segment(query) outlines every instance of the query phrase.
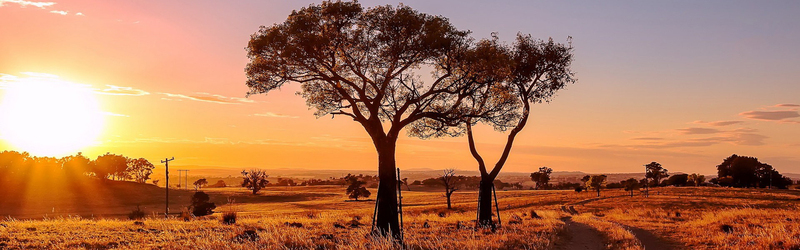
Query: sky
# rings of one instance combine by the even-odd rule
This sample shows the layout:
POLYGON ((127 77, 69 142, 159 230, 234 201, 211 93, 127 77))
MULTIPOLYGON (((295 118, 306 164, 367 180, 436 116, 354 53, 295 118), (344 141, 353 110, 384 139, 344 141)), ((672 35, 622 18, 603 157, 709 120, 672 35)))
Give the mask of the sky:
MULTIPOLYGON (((642 172, 643 165, 656 160, 672 172, 715 174, 715 166, 732 154, 754 156, 783 172, 800 173, 800 47, 800 1, 403 1, 402 3, 425 13, 446 16, 458 29, 469 30, 474 38, 486 38, 496 31, 502 40, 511 41, 517 32, 565 43, 572 36, 577 82, 560 91, 552 102, 534 105, 531 120, 518 138, 504 171, 531 172, 545 165, 557 171, 582 171, 591 173, 642 172)), ((377 169, 377 155, 363 127, 346 118, 316 117, 297 93, 298 85, 290 84, 268 94, 247 97, 244 68, 248 61, 244 47, 258 27, 283 22, 292 11, 320 1, 82 1, 48 1, 0 0, 0 98, 8 100, 8 85, 20 79, 39 76, 89 87, 101 107, 103 125, 91 144, 76 150, 92 158, 107 152, 146 158, 157 164, 160 158, 176 157, 171 166, 227 168, 343 169, 366 170, 377 169)), ((400 169, 432 168, 478 169, 464 137, 423 140, 405 137, 398 142, 397 163, 400 169)), ((506 135, 481 126, 476 133, 479 149, 490 164, 498 158, 506 135)), ((0 131, 0 151, 21 149, 8 141, 8 131, 0 131)), ((399 2, 359 1, 367 7, 399 2)), ((42 100, 47 105, 60 106, 50 99, 42 100)))

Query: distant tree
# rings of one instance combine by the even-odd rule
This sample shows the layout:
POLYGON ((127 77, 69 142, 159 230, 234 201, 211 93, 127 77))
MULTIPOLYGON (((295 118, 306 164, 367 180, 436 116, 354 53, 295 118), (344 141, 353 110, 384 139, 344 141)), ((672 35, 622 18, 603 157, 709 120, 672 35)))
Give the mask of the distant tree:
POLYGON ((94 162, 92 172, 94 172, 97 177, 103 180, 113 177, 115 179, 123 179, 128 177, 126 172, 128 165, 128 158, 121 155, 117 155, 109 153, 98 156, 94 162))
POLYGON ((630 179, 623 181, 622 183, 625 189, 625 191, 629 191, 630 192, 630 196, 633 197, 634 191, 638 191, 640 188, 640 182, 634 178, 630 178, 630 179))
POLYGON ((688 184, 691 185, 696 186, 700 186, 704 184, 705 182, 706 177, 703 175, 698 174, 694 173, 694 174, 689 175, 689 179, 688 184))
POLYGON ((216 183, 209 186, 207 187, 218 188, 227 187, 226 183, 222 180, 218 180, 216 183))
POLYGON ((743 156, 739 156, 735 154, 723 160, 721 164, 717 166, 718 172, 718 184, 723 186, 742 187, 775 187, 783 189, 787 188, 791 183, 791 179, 784 177, 769 164, 761 163, 756 157, 743 156), (724 177, 728 179, 723 180, 724 177))
POLYGON ((582 186, 578 186, 574 188, 574 191, 578 193, 582 192, 584 189, 582 186))
POLYGON ((87 172, 91 172, 91 160, 84 156, 79 151, 76 155, 72 156, 68 156, 61 159, 62 165, 62 169, 67 177, 74 178, 79 176, 83 176, 87 172))
POLYGON ((152 180, 153 185, 158 186, 159 180, 160 179, 156 179, 152 180))
POLYGON ((581 182, 585 183, 584 184, 588 182, 591 178, 591 176, 589 175, 585 175, 585 176, 581 178, 581 182))
POLYGON ((199 190, 202 187, 207 185, 208 183, 208 181, 204 178, 202 178, 197 180, 193 183, 195 187, 195 190, 199 190))
POLYGON ((677 174, 670 176, 666 181, 665 185, 670 185, 678 187, 679 186, 686 186, 689 180, 689 175, 687 174, 677 174))
POLYGON ((242 170, 243 179, 242 186, 252 191, 253 195, 257 194, 257 192, 266 187, 269 182, 267 179, 269 176, 264 170, 256 169, 251 169, 250 172, 242 170))
POLYGON ((198 191, 192 196, 190 210, 191 208, 193 216, 203 216, 212 214, 214 209, 216 208, 215 204, 209 202, 210 198, 209 195, 201 191, 198 191))
POLYGON ((590 188, 595 189, 597 193, 597 196, 600 197, 600 192, 603 186, 605 185, 607 177, 606 175, 592 175, 586 183, 587 189, 590 188))
POLYGON ((662 179, 667 177, 669 176, 668 171, 667 169, 663 168, 661 164, 656 162, 652 162, 646 165, 646 178, 651 179, 654 181, 656 186, 660 184, 662 179))
POLYGON ((349 198, 357 200, 362 197, 367 198, 371 195, 371 192, 364 187, 365 182, 361 180, 355 176, 348 175, 347 180, 348 186, 346 190, 346 194, 348 194, 349 198))
POLYGON ((447 208, 452 210, 451 201, 451 196, 454 192, 458 190, 458 183, 459 177, 455 175, 455 169, 445 169, 441 175, 440 175, 439 179, 445 188, 445 194, 447 202, 447 208))
POLYGON ((128 166, 127 171, 132 178, 136 181, 140 183, 145 183, 149 179, 151 174, 153 173, 154 165, 144 158, 140 158, 136 159, 128 159, 128 166))
POLYGON ((540 167, 538 171, 533 173, 531 173, 530 178, 531 176, 531 180, 535 182, 535 189, 539 189, 543 187, 547 186, 548 182, 549 182, 551 173, 552 173, 552 169, 548 167, 540 167))

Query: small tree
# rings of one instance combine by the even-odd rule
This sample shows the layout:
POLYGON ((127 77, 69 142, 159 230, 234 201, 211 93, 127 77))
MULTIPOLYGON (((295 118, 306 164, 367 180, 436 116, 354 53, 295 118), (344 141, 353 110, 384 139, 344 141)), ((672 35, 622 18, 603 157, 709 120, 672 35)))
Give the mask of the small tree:
POLYGON ((636 191, 640 189, 640 182, 634 178, 630 178, 630 179, 623 181, 622 183, 625 189, 625 191, 629 191, 630 192, 630 196, 633 197, 634 190, 635 191, 636 191))
POLYGON ((204 178, 202 178, 197 180, 193 183, 194 185, 196 190, 197 190, 204 186, 208 184, 207 180, 204 178))
POLYGON ((364 187, 365 182, 358 179, 358 177, 351 175, 347 175, 347 180, 348 186, 346 192, 349 196, 349 198, 357 200, 362 197, 366 198, 370 196, 371 192, 364 187))
POLYGON ((127 171, 132 178, 136 181, 140 183, 145 183, 149 179, 151 174, 153 173, 154 165, 144 158, 140 158, 136 159, 129 159, 127 164, 128 166, 127 171))
POLYGON ((459 177, 455 175, 455 169, 445 169, 442 174, 439 178, 444 186, 445 188, 445 194, 447 202, 447 208, 452 210, 451 201, 451 196, 454 192, 458 190, 457 184, 459 177))
POLYGON ((158 186, 159 180, 157 179, 153 179, 155 180, 152 180, 153 185, 158 186))
POLYGON ((606 175, 592 175, 586 183, 587 189, 591 188, 596 190, 597 192, 597 196, 600 197, 600 192, 603 186, 605 185, 607 177, 606 175))
POLYGON ((548 182, 549 182, 551 173, 552 173, 552 169, 548 167, 541 167, 540 166, 539 171, 530 174, 531 180, 535 182, 535 189, 539 189, 543 187, 547 186, 548 182))
POLYGON ((252 191, 254 195, 263 188, 266 187, 269 182, 267 179, 269 175, 263 170, 257 169, 251 169, 250 172, 242 170, 243 179, 242 186, 252 191))
POLYGON ((212 214, 214 209, 216 208, 215 204, 209 202, 210 198, 207 194, 201 191, 198 191, 192 196, 190 210, 191 208, 193 216, 203 216, 212 214))

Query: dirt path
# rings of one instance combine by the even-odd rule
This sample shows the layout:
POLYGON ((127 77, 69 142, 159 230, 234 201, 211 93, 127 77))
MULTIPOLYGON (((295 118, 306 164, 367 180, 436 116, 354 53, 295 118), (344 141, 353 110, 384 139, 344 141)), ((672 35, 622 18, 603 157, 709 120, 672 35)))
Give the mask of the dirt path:
POLYGON ((669 250, 680 249, 672 243, 657 236, 651 232, 644 229, 639 228, 635 227, 625 227, 632 232, 644 247, 644 249, 649 250, 669 250))
POLYGON ((565 241, 556 244, 556 249, 563 250, 600 250, 604 249, 603 239, 599 232, 587 225, 572 221, 570 217, 561 218, 565 223, 566 230, 565 241))

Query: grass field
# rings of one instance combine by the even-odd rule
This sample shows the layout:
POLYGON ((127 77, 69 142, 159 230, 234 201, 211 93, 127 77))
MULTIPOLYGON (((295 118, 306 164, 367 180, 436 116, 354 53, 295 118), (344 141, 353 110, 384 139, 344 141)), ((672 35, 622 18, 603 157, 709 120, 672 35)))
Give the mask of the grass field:
MULTIPOLYGON (((643 243, 630 230, 644 230, 681 249, 800 249, 800 192, 793 190, 766 190, 715 188, 657 188, 648 198, 638 195, 631 198, 622 190, 604 191, 599 199, 595 193, 576 193, 572 191, 498 191, 503 226, 496 232, 474 228, 476 197, 475 192, 456 192, 453 197, 454 210, 447 210, 441 193, 429 191, 403 191, 405 243, 411 249, 557 249, 571 239, 564 223, 565 218, 588 225, 599 232, 607 249, 642 249, 643 243), (577 213, 565 212, 561 206, 572 206, 577 213), (531 216, 533 210, 539 218, 531 216)), ((373 201, 350 201, 345 198, 343 186, 319 186, 314 187, 270 187, 255 196, 240 188, 205 189, 219 206, 216 214, 188 221, 178 218, 163 219, 158 214, 164 212, 157 199, 140 201, 149 218, 136 222, 115 215, 127 213, 135 208, 132 201, 125 206, 109 207, 110 216, 96 216, 92 219, 74 217, 62 213, 35 220, 8 218, 0 223, 0 248, 83 248, 92 249, 123 248, 270 249, 391 249, 399 247, 384 239, 369 236, 373 201), (229 226, 221 222, 222 212, 238 211, 238 221, 229 226)), ((175 192, 180 195, 172 205, 174 212, 189 202, 187 194, 175 192)))

